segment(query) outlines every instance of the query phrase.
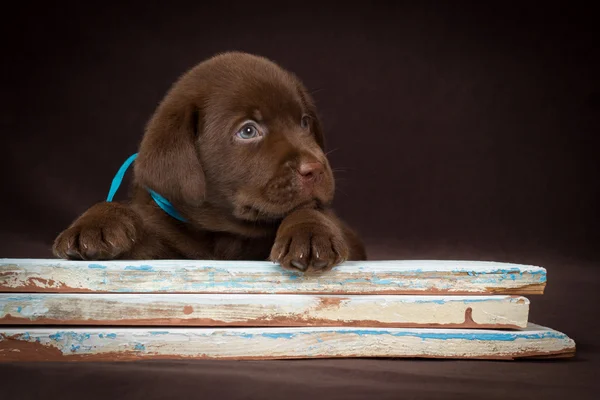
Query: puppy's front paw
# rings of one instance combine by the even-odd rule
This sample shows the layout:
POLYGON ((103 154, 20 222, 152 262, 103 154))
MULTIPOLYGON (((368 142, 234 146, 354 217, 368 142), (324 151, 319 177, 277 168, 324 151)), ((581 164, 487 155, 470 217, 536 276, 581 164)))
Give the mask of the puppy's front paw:
POLYGON ((77 260, 106 260, 115 259, 129 252, 135 243, 139 234, 137 227, 141 222, 138 215, 128 207, 117 203, 100 203, 93 206, 57 237, 53 246, 53 252, 56 257, 77 260))
POLYGON ((349 249, 341 233, 337 232, 324 225, 311 223, 296 225, 279 233, 271 250, 270 260, 278 263, 283 267, 287 269, 309 272, 325 271, 345 261, 349 256, 349 249))

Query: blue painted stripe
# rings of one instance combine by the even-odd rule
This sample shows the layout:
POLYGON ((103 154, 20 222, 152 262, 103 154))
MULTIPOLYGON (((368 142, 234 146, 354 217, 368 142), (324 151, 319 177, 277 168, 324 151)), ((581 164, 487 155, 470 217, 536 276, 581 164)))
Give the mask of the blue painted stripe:
POLYGON ((424 340, 428 339, 443 340, 457 339, 468 340, 491 341, 513 341, 518 339, 535 340, 548 338, 559 339, 566 339, 565 335, 556 331, 548 331, 524 333, 504 333, 484 331, 474 332, 435 332, 430 330, 426 330, 417 332, 413 331, 396 331, 376 330, 363 329, 359 330, 346 330, 287 332, 263 332, 254 334, 245 332, 240 334, 232 333, 233 336, 240 336, 248 339, 252 339, 256 337, 264 337, 274 339, 291 339, 299 335, 336 334, 344 334, 357 335, 362 337, 367 336, 379 336, 388 335, 396 337, 416 337, 424 340))
MULTIPOLYGON (((518 339, 525 340, 556 339, 562 340, 567 339, 566 335, 560 332, 552 330, 514 332, 488 331, 484 330, 456 331, 451 330, 440 332, 433 329, 403 330, 368 329, 335 329, 292 331, 283 331, 279 330, 274 332, 262 331, 255 332, 247 331, 228 331, 212 330, 206 333, 202 332, 190 332, 190 338, 201 338, 205 335, 211 335, 217 332, 221 333, 225 336, 233 336, 251 339, 262 337, 276 340, 281 339, 289 340, 302 335, 313 335, 318 342, 325 342, 321 335, 355 335, 361 337, 377 336, 414 337, 423 340, 452 340, 489 341, 514 341, 518 339)), ((78 348, 91 338, 92 332, 61 331, 50 334, 26 331, 20 334, 20 339, 30 341, 34 339, 38 341, 42 338, 47 337, 51 340, 68 344, 78 348)), ((98 333, 98 337, 102 339, 116 339, 117 333, 98 333)), ((179 334, 179 331, 150 331, 151 335, 179 334)), ((136 350, 141 350, 136 346, 136 350)))
MULTIPOLYGON (((51 340, 58 341, 62 341, 66 339, 74 340, 80 343, 91 338, 90 333, 80 333, 72 331, 60 331, 55 333, 48 336, 51 340)), ((30 332, 30 334, 35 334, 35 332, 30 332)))
POLYGON ((153 271, 153 266, 149 265, 129 265, 124 268, 125 270, 144 271, 153 271))

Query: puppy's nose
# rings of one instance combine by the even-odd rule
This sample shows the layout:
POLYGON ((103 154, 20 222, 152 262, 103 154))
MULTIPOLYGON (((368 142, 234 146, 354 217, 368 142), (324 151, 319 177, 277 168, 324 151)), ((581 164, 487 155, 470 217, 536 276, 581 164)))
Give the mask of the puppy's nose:
POLYGON ((323 172, 323 164, 318 162, 308 162, 304 163, 301 163, 297 170, 301 177, 306 183, 316 181, 322 176, 323 172))

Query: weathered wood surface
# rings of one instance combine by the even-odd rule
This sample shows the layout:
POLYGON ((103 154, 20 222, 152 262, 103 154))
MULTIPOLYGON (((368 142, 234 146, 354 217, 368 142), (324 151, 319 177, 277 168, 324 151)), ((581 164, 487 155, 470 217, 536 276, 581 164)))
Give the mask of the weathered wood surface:
POLYGON ((356 326, 497 328, 522 328, 528 324, 529 300, 520 296, 472 296, 359 295, 212 294, 0 294, 0 324, 7 325, 41 324, 56 325, 205 326, 356 326))
POLYGON ((176 328, 158 329, 136 328, 94 328, 58 329, 21 327, 17 328, 0 328, 0 362, 13 361, 109 361, 155 359, 273 359, 300 358, 369 357, 407 357, 477 359, 510 359, 526 357, 571 357, 575 351, 575 342, 563 333, 547 328, 530 324, 527 329, 518 331, 459 329, 361 328, 343 328, 308 327, 300 328, 176 328))
POLYGON ((60 292, 65 293, 90 292, 151 293, 246 293, 397 294, 521 294, 526 295, 543 294, 546 282, 546 270, 541 267, 506 263, 471 261, 430 261, 426 260, 347 262, 326 273, 308 276, 284 270, 278 265, 268 262, 188 260, 164 261, 118 261, 100 262, 70 261, 55 259, 0 259, 0 292, 60 292))

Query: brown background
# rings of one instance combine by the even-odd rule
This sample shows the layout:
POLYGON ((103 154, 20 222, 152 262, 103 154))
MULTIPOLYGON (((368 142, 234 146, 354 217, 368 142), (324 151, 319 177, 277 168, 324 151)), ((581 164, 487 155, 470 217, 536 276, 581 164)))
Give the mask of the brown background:
POLYGON ((261 398, 270 397, 348 399, 371 398, 563 398, 568 394, 587 399, 598 386, 598 292, 599 184, 596 140, 600 107, 599 58, 594 13, 571 2, 528 4, 513 2, 361 3, 354 6, 299 2, 289 6, 252 2, 192 2, 155 6, 146 3, 45 5, 28 4, 3 11, 0 116, 3 149, 0 257, 50 257, 52 238, 90 205, 104 199, 115 171, 137 147, 144 125, 170 84, 190 66, 222 50, 244 50, 270 57, 298 74, 314 92, 327 130, 327 144, 338 181, 337 211, 364 235, 372 259, 432 258, 493 260, 542 265, 549 270, 546 296, 532 298, 531 320, 566 332, 578 342, 579 356, 571 361, 507 363, 503 362, 375 360, 334 360, 279 362, 178 362, 168 363, 0 366, 0 391, 12 398, 94 397, 159 398, 261 398))

